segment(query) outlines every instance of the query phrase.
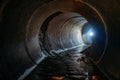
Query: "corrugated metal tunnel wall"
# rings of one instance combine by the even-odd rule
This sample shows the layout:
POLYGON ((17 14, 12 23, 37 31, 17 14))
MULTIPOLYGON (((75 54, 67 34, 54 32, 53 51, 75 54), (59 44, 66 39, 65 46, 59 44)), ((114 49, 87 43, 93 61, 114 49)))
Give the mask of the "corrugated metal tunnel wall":
MULTIPOLYGON (((56 5, 54 4, 59 4, 59 0, 55 0, 57 2, 53 2, 54 6, 50 7, 51 6, 49 3, 54 0, 7 0, 2 0, 4 1, 0 1, 0 80, 15 80, 19 78, 25 71, 33 66, 38 64, 40 59, 42 55, 41 50, 39 43, 38 36, 39 32, 39 28, 48 16, 56 11, 60 9, 64 11, 75 11, 74 8, 79 7, 77 3, 82 0, 69 0, 64 1, 64 5, 63 3, 61 8, 60 5, 56 5), (44 8, 45 5, 48 5, 48 7, 44 8), (39 13, 35 12, 39 11, 39 13), (76 6, 74 5, 77 4, 76 6)), ((113 80, 117 79, 118 80, 120 79, 120 69, 119 71, 120 63, 120 53, 120 47, 119 49, 120 42, 119 40, 120 36, 119 27, 120 23, 120 5, 119 7, 120 1, 118 0, 92 0, 83 0, 84 1, 94 6, 101 14, 105 21, 107 26, 108 36, 108 43, 107 48, 105 52, 105 54, 103 58, 98 65, 104 70, 104 72, 108 74, 113 80)), ((87 10, 84 10, 80 12, 84 15, 84 12, 82 12, 87 10)))

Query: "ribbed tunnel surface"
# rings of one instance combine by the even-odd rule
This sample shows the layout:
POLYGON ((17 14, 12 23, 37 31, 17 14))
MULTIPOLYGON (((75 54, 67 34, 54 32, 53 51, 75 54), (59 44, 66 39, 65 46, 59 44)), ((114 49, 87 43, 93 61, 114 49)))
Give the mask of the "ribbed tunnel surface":
POLYGON ((76 48, 76 52, 81 52, 83 49, 84 48, 88 47, 88 45, 84 43, 82 36, 83 34, 82 35, 82 30, 83 26, 87 23, 87 20, 78 14, 72 13, 65 13, 61 14, 53 19, 53 20, 50 21, 48 27, 46 31, 45 39, 44 43, 45 41, 46 45, 45 44, 46 48, 51 52, 49 53, 53 53, 53 52, 58 54, 66 51, 70 51, 68 50, 72 51, 73 50, 74 52, 76 48))
MULTIPOLYGON (((0 54, 1 52, 0 61, 0 80, 10 80, 23 79, 29 75, 38 65, 42 60, 41 66, 40 64, 41 67, 43 62, 44 65, 50 66, 46 64, 49 63, 57 65, 56 64, 56 60, 54 64, 54 59, 49 59, 50 56, 58 56, 58 54, 67 55, 66 53, 77 53, 83 51, 82 54, 83 53, 87 54, 94 60, 95 64, 98 63, 98 64, 105 74, 107 74, 110 78, 114 80, 118 80, 120 79, 119 70, 118 71, 120 64, 119 66, 118 60, 119 62, 119 39, 118 41, 119 35, 119 20, 120 14, 119 16, 120 10, 119 1, 117 0, 115 1, 111 0, 107 1, 101 0, 95 0, 91 1, 83 0, 42 0, 32 0, 26 1, 22 0, 22 1, 17 0, 15 1, 11 0, 1 1, 0 12, 0 36, 1 34, 0 43, 0 54), (89 26, 93 26, 92 27, 95 31, 95 36, 93 42, 87 42, 89 39, 86 37, 84 37, 84 32, 81 31, 84 31, 89 30, 89 26), (108 40, 108 47, 106 51, 105 52, 106 46, 108 40), (115 7, 111 6, 112 2, 115 7), (88 49, 84 51, 83 50, 87 48, 88 49), (108 35, 107 33, 108 30, 108 35)), ((63 62, 68 58, 64 58, 60 56, 60 59, 58 58, 59 68, 61 64, 66 65, 64 64, 70 64, 66 62, 65 63, 59 62, 59 60, 63 58, 63 62)))

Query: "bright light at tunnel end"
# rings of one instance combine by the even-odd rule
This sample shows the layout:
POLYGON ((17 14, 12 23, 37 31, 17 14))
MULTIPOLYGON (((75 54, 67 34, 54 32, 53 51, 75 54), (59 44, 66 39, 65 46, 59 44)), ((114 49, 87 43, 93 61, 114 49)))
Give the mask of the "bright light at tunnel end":
POLYGON ((90 32, 89 34, 90 36, 94 36, 94 32, 90 32))
POLYGON ((90 29, 87 33, 88 36, 91 37, 95 36, 95 31, 92 29, 90 29))
POLYGON ((90 29, 86 29, 86 31, 83 35, 83 39, 85 42, 86 43, 92 44, 92 43, 94 39, 96 34, 95 35, 96 31, 92 28, 88 28, 90 29))

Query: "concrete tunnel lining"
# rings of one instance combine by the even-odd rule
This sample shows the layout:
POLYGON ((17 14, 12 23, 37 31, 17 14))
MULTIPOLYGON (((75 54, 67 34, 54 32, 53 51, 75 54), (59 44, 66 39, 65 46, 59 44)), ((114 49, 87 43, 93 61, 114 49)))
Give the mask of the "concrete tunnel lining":
MULTIPOLYGON (((39 60, 39 53, 34 53, 34 51, 39 50, 38 39, 37 37, 38 37, 38 33, 39 31, 38 31, 39 29, 38 29, 40 27, 40 25, 42 23, 42 21, 44 21, 50 15, 50 13, 53 14, 54 11, 55 10, 55 12, 60 10, 60 11, 65 11, 65 10, 69 11, 68 8, 67 9, 65 9, 64 8, 62 9, 61 6, 58 6, 58 8, 57 7, 55 7, 55 9, 53 8, 53 6, 56 6, 54 5, 52 6, 52 3, 51 2, 49 6, 50 6, 50 9, 48 7, 47 10, 46 10, 47 12, 44 12, 44 10, 43 10, 43 12, 42 11, 40 7, 40 10, 38 12, 34 12, 37 13, 38 15, 35 14, 36 17, 35 18, 37 17, 38 20, 34 20, 34 24, 35 24, 35 26, 33 26, 33 24, 32 25, 30 24, 30 26, 34 27, 33 29, 29 27, 30 28, 30 30, 28 29, 28 32, 30 31, 30 34, 28 33, 28 35, 26 34, 26 36, 28 36, 29 38, 25 40, 27 41, 27 43, 28 44, 27 46, 29 50, 28 51, 29 51, 29 53, 33 59, 34 60, 36 61, 38 56, 38 57, 39 60), (45 17, 41 18, 42 15, 40 15, 40 18, 38 17, 39 14, 42 14, 43 13, 43 16, 45 17), (34 45, 32 45, 31 43, 36 43, 35 47, 34 45), (35 48, 37 44, 38 46, 37 48, 35 48), (53 8, 53 10, 51 10, 51 8, 53 8), (36 21, 36 24, 35 24, 35 21, 36 21), (35 40, 34 42, 32 41, 35 40), (29 37, 28 35, 30 35, 29 37), (30 42, 28 43, 28 41, 30 42), (30 48, 31 46, 32 48, 30 48), (38 28, 37 28, 38 25, 38 28), (34 49, 34 50, 31 49, 34 49), (59 8, 60 7, 60 9, 59 8), (45 14, 45 13, 47 13, 45 14), (35 29, 37 29, 35 30, 35 29), (30 37, 30 36, 32 36, 30 37), (30 38, 30 40, 29 39, 30 38), (52 6, 52 7, 51 6, 52 6), (58 10, 57 10, 58 9, 58 10), (49 12, 49 13, 48 12, 49 12), (48 15, 48 16, 47 16, 48 15), (39 19, 38 18, 39 18, 39 19), (39 22, 38 22, 39 21, 39 22), (35 28, 36 27, 36 28, 35 28), (32 30, 32 31, 31 31, 32 30), (36 36, 35 36, 36 35, 36 36), (35 39, 36 39, 36 40, 35 39), (37 43, 36 43, 37 42, 37 43), (30 44, 29 43, 30 43, 30 44), (32 45, 32 46, 31 45, 32 45), (32 50, 32 51, 31 51, 32 50), (33 51, 33 52, 32 52, 33 51)), ((74 7, 72 7, 71 5, 69 7, 71 7, 71 10, 70 11, 72 11, 72 9, 74 9, 74 7)), ((59 5, 62 4, 62 2, 60 3, 58 2, 59 5)), ((57 3, 55 2, 55 4, 57 3)), ((32 17, 34 17, 33 15, 32 17)), ((54 4, 54 1, 53 4, 54 4)), ((64 7, 66 7, 64 6, 64 7)), ((43 8, 43 9, 45 9, 43 8)), ((67 6, 68 6, 68 5, 67 6)), ((40 57, 41 57, 41 56, 40 57)))
MULTIPOLYGON (((57 12, 75 12, 79 14, 79 13, 86 17, 88 20, 92 17, 86 14, 89 14, 86 12, 87 13, 82 13, 84 9, 80 8, 82 12, 77 11, 76 5, 73 5, 75 4, 79 4, 77 6, 82 4, 76 3, 72 4, 74 3, 71 1, 70 0, 69 3, 70 4, 66 5, 68 2, 67 1, 63 2, 65 1, 54 1, 50 3, 48 4, 50 5, 44 5, 36 10, 32 16, 31 17, 28 23, 28 27, 26 28, 28 28, 28 32, 26 34, 29 38, 31 36, 32 38, 34 34, 35 38, 36 36, 36 41, 34 42, 38 42, 37 38, 39 35, 39 30, 41 25, 42 27, 42 23, 51 15, 57 12), (35 29, 32 28, 33 26, 34 28, 35 29), (63 6, 64 3, 65 5, 63 6), (61 5, 62 4, 62 7, 61 5), (42 15, 39 15, 40 14, 42 15)), ((98 15, 97 14, 94 10, 93 10, 87 6, 86 8, 87 8, 92 11, 94 12, 92 13, 98 15)), ((37 56, 32 58, 36 60, 38 56, 36 55, 37 56)), ((101 26, 105 26, 104 25, 105 24, 99 23, 102 24, 101 26)), ((99 15, 98 16, 98 18, 100 18, 99 15)), ((33 54, 35 53, 31 53, 29 54, 33 54)), ((94 16, 92 14, 90 15, 94 16)), ((31 40, 30 43, 32 43, 31 40)), ((90 21, 92 21, 91 19, 90 21)), ((25 39, 27 40, 27 38, 25 39)), ((28 41, 29 39, 28 37, 28 41)), ((94 21, 94 18, 93 19, 94 21)), ((28 47, 29 49, 29 46, 28 47)))
MULTIPOLYGON (((31 56, 31 57, 30 61, 32 58, 33 65, 35 64, 39 64, 39 61, 41 57, 41 53, 40 55, 41 49, 39 43, 39 39, 38 39, 40 27, 42 24, 48 17, 56 12, 60 11, 63 12, 75 12, 80 13, 84 16, 90 21, 90 16, 87 15, 88 13, 83 12, 84 10, 80 8, 80 10, 78 10, 78 6, 80 6, 80 5, 77 1, 77 3, 75 2, 74 4, 72 0, 68 2, 68 0, 67 0, 64 2, 65 1, 61 1, 57 0, 59 1, 54 1, 47 4, 45 4, 41 6, 33 13, 29 20, 27 24, 26 32, 27 32, 25 36, 26 36, 25 42, 26 46, 28 49, 29 56, 31 56), (81 10, 82 12, 79 11, 81 10), (62 3, 62 7, 61 5, 62 3), (57 8, 56 6, 57 4, 57 8)), ((93 15, 91 14, 93 16, 94 14, 98 14, 96 12, 94 13, 93 11, 93 15)), ((27 70, 26 69, 25 67, 23 71, 27 70)), ((99 17, 98 15, 97 17, 99 17)))
POLYGON ((71 49, 71 50, 76 48, 74 46, 78 47, 80 51, 81 49, 82 51, 82 46, 88 46, 86 45, 85 45, 83 40, 82 39, 82 35, 81 33, 83 25, 87 22, 84 18, 77 14, 73 13, 65 13, 64 15, 64 13, 56 17, 52 20, 50 22, 48 26, 48 29, 46 31, 45 43, 49 43, 46 45, 50 52, 52 51, 56 52, 63 51, 64 53, 64 50, 69 49, 67 50, 71 49), (76 31, 79 31, 79 35, 78 33, 79 39, 76 38, 78 38, 76 34, 76 31), (73 37, 74 34, 74 39, 73 37))
MULTIPOLYGON (((47 12, 44 12, 44 10, 42 11, 42 9, 45 9, 45 7, 43 6, 42 7, 44 7, 44 8, 40 8, 33 14, 34 16, 32 16, 30 20, 32 20, 32 17, 33 17, 33 19, 34 21, 37 21, 34 23, 35 25, 34 27, 37 27, 37 26, 40 27, 40 25, 42 25, 43 22, 42 21, 45 21, 46 18, 47 18, 50 14, 54 14, 54 12, 57 12, 57 11, 59 12, 60 11, 62 12, 63 11, 64 12, 65 11, 66 12, 66 11, 70 11, 71 12, 74 7, 71 7, 71 5, 69 7, 71 7, 71 8, 68 9, 65 9, 65 8, 61 8, 62 6, 58 6, 58 8, 56 7, 53 8, 54 5, 52 5, 52 3, 50 5, 48 5, 50 7, 46 9, 47 12), (39 14, 41 14, 40 16, 40 18, 38 17, 39 14), (37 15, 37 17, 35 17, 37 15), (37 18, 38 20, 36 20, 37 18), (68 10, 71 9, 71 10, 68 10), (59 8, 59 7, 61 7, 59 8), (51 8, 49 9, 49 8, 51 8), (41 9, 39 10, 39 9, 41 9), (48 12, 50 12, 48 13, 48 12), (45 13, 47 13, 45 14, 45 13), (45 16, 43 17, 43 16, 45 16), (52 7, 51 7, 52 6, 52 7), (55 8, 55 9, 54 9, 55 8), (43 14, 43 15, 42 15, 43 14), (41 16, 42 16, 42 17, 41 16), (35 20, 34 19, 35 19, 35 20), (37 22, 38 21, 38 22, 37 22)), ((38 36, 38 32, 39 32, 38 29, 36 28, 36 31, 34 31, 35 32, 36 37, 38 36), (37 32, 37 33, 36 32, 37 32)), ((69 5, 66 5, 64 7, 69 5)), ((60 3, 58 3, 60 5, 60 3)), ((56 1, 55 4, 56 4, 56 1)), ((33 35, 34 33, 32 34, 33 35)), ((38 42, 38 41, 35 41, 38 42)), ((36 59, 36 56, 35 59, 36 59)), ((54 4, 54 2, 53 3, 54 4)), ((32 25, 33 26, 33 24, 32 25)), ((30 43, 32 43, 30 42, 30 43)), ((28 47, 29 48, 29 46, 28 47)), ((31 53, 31 54, 33 54, 31 53)), ((39 57, 37 56, 37 57, 39 57)), ((46 6, 46 5, 45 5, 46 6)), ((88 17, 88 16, 87 16, 88 17)), ((31 21, 30 21, 31 22, 31 21)), ((30 23, 31 24, 31 23, 30 23)), ((31 26, 31 25, 30 25, 31 26)), ((31 33, 30 34, 31 34, 31 33)), ((30 50, 31 50, 31 49, 30 50)), ((31 51, 30 51, 31 52, 31 51)), ((33 57, 33 56, 32 56, 33 57)))

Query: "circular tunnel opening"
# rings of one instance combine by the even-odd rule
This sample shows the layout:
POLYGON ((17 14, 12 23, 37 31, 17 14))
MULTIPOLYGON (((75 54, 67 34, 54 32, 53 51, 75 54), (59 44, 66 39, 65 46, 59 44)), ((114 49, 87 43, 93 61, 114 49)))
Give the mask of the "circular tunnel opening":
MULTIPOLYGON (((61 1, 57 3, 53 1, 53 4, 52 2, 42 7, 44 9, 38 8, 36 11, 32 16, 29 22, 32 25, 29 25, 29 29, 31 27, 34 27, 33 33, 34 32, 36 33, 31 35, 36 35, 36 42, 38 40, 41 51, 41 52, 45 54, 45 56, 49 57, 65 56, 70 53, 74 54, 77 53, 82 53, 89 56, 89 57, 93 59, 96 64, 96 62, 98 63, 102 58, 103 57, 106 46, 107 38, 107 32, 106 25, 103 19, 98 11, 90 6, 85 4, 86 3, 74 3, 77 5, 71 4, 74 2, 68 3, 71 5, 66 5, 67 3, 63 6, 60 5, 62 3, 63 5, 64 1, 61 1), (59 6, 56 7, 56 4, 59 4, 59 6), (102 39, 99 37, 103 37, 102 39)), ((28 34, 32 34, 31 33, 29 30, 28 34)), ((43 71, 45 69, 44 67, 43 71)), ((51 63, 50 66, 52 65, 51 63)), ((49 61, 48 62, 49 64, 49 61)))
MULTIPOLYGON (((44 45, 44 49, 46 49, 50 54, 55 53, 57 54, 62 53, 69 52, 67 51, 74 52, 80 52, 89 46, 90 45, 85 44, 82 37, 82 30, 83 26, 87 23, 87 20, 79 14, 75 13, 71 13, 73 12, 69 13, 62 13, 57 16, 56 16, 51 20, 49 20, 49 21, 47 20, 51 17, 51 16, 45 20, 47 21, 44 22, 45 24, 48 21, 48 22, 47 25, 46 26, 42 25, 41 30, 45 29, 43 30, 45 30, 44 33, 44 37, 43 37, 44 39, 42 43, 44 45)), ((43 32, 42 30, 41 32, 43 32)))
POLYGON ((105 23, 103 18, 99 12, 92 6, 87 4, 88 3, 80 2, 73 2, 72 0, 70 1, 52 1, 49 3, 48 4, 50 5, 43 5, 42 8, 40 7, 37 9, 36 10, 32 15, 27 26, 26 39, 26 46, 28 49, 28 51, 31 56, 34 60, 36 60, 41 59, 37 56, 42 53, 43 53, 47 56, 55 55, 60 53, 64 53, 60 55, 62 55, 67 52, 80 52, 85 49, 85 53, 86 51, 86 47, 88 51, 87 53, 91 53, 91 55, 90 55, 94 60, 96 63, 104 53, 106 48, 107 40, 107 32, 106 23, 105 23), (86 37, 82 36, 87 33, 85 32, 90 29, 86 29, 90 27, 95 31, 94 33, 95 35, 93 36, 92 34, 91 38, 86 37), (34 47, 31 43, 35 43, 34 47), (36 53, 32 52, 34 51, 38 51, 36 53), (96 45, 94 46, 92 45, 96 43, 96 45), (69 2, 69 3, 67 6, 66 4, 69 2), (90 48, 90 44, 91 46, 93 48, 90 48), (82 46, 82 47, 79 46, 83 45, 82 46), (101 44, 101 48, 100 46, 101 44), (89 49, 88 47, 89 45, 89 49), (32 50, 31 48, 32 46, 32 50))
MULTIPOLYGON (((49 59, 52 60, 59 59, 57 60, 61 60, 57 63, 57 61, 53 61, 53 62, 50 66, 55 66, 56 64, 56 68, 51 68, 48 70, 47 71, 49 72, 42 72, 40 73, 45 75, 43 76, 48 76, 52 78, 62 76, 63 78, 67 76, 64 75, 73 76, 73 80, 76 77, 78 77, 81 75, 87 76, 87 74, 92 75, 93 71, 92 67, 84 66, 84 70, 86 68, 88 68, 88 73, 79 74, 81 73, 79 72, 78 74, 74 69, 75 73, 68 71, 69 73, 65 72, 69 69, 65 67, 68 65, 66 64, 71 64, 69 65, 75 64, 74 66, 76 66, 73 68, 77 69, 76 64, 74 63, 74 59, 78 60, 79 61, 85 60, 88 61, 85 55, 86 55, 97 62, 98 61, 102 58, 103 52, 105 48, 106 42, 106 32, 104 27, 103 24, 95 19, 92 20, 88 19, 80 14, 81 13, 69 12, 57 12, 51 15, 45 20, 40 29, 42 33, 41 32, 39 36, 44 36, 40 38, 40 41, 42 41, 40 45, 43 47, 43 51, 45 52, 47 56, 51 56, 46 59, 48 59, 48 61, 45 63, 49 62, 49 59), (75 57, 73 59, 73 61, 69 62, 69 60, 67 63, 67 59, 71 57, 75 57), (59 67, 62 67, 61 64, 64 64, 64 67, 59 69, 59 67), (55 56, 54 58, 50 58, 52 56, 55 56), (64 59, 64 57, 66 59, 66 63, 64 59), (44 25, 44 23, 46 24, 48 25, 44 25), (59 57, 56 58, 56 56, 57 56, 59 57), (83 55, 80 55, 81 53, 83 55), (55 65, 53 64, 56 63, 55 65), (80 54, 78 54, 79 52, 80 54), (64 63, 61 63, 62 62, 64 63), (46 74, 47 73, 49 74, 46 74), (75 77, 74 76, 75 74, 75 77)), ((45 64, 43 64, 41 68, 43 71, 47 69, 43 67, 45 66, 45 64)), ((71 70, 73 69, 72 67, 71 70)), ((83 79, 85 78, 84 76, 83 79)), ((48 65, 49 67, 49 63, 48 65)))
POLYGON ((60 55, 65 55, 67 53, 75 53, 80 52, 84 53, 88 55, 97 61, 104 53, 103 52, 105 48, 106 44, 106 38, 107 40, 105 28, 103 24, 99 21, 94 21, 97 19, 92 18, 91 20, 86 18, 87 17, 83 17, 81 14, 72 12, 57 12, 51 15, 46 19, 42 25, 41 29, 40 27, 40 32, 43 32, 38 35, 43 37, 40 37, 40 44, 44 50, 47 55, 49 55, 54 56, 59 54, 60 55), (96 57, 97 56, 99 57, 96 57))

